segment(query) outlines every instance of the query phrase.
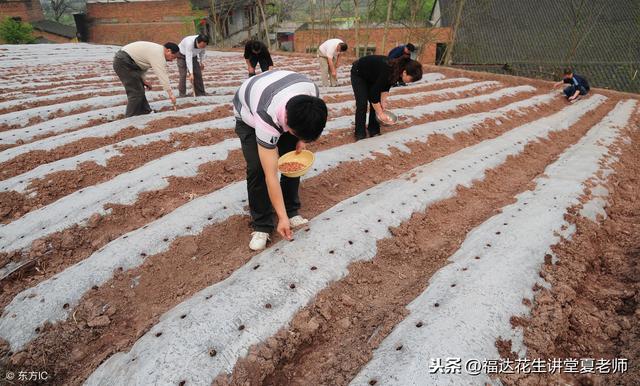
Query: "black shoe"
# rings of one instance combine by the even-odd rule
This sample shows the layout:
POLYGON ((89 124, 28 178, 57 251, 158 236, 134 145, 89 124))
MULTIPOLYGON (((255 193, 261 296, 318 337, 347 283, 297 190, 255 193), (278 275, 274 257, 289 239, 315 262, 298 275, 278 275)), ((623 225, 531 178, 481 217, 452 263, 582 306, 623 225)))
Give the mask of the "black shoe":
POLYGON ((377 132, 373 133, 369 133, 369 137, 371 138, 372 137, 380 136, 381 134, 380 132, 377 132))
POLYGON ((355 141, 358 141, 366 138, 366 135, 363 134, 361 135, 356 134, 355 137, 355 141))

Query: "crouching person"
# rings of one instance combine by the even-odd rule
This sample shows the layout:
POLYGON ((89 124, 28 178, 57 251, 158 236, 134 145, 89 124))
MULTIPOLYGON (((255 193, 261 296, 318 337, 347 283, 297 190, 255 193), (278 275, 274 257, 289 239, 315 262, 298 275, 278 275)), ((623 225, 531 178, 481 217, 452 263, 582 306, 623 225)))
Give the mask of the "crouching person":
POLYGON ((557 87, 563 84, 570 84, 563 91, 565 95, 569 102, 573 102, 578 99, 583 95, 585 95, 590 91, 590 87, 588 81, 583 77, 573 73, 573 69, 568 68, 564 70, 563 79, 562 81, 556 83, 555 86, 557 87))
POLYGON ((301 205, 298 193, 300 178, 290 178, 282 175, 278 182, 278 157, 292 150, 300 151, 305 148, 305 143, 314 141, 320 136, 326 124, 327 118, 327 106, 319 96, 318 87, 305 76, 291 71, 273 70, 250 78, 244 82, 236 93, 233 101, 236 120, 236 132, 241 142, 242 151, 247 164, 247 189, 253 232, 249 247, 253 250, 261 250, 265 248, 270 235, 274 228, 273 213, 277 215, 277 231, 284 239, 291 240, 292 234, 291 228, 302 225, 309 222, 297 213, 301 205))

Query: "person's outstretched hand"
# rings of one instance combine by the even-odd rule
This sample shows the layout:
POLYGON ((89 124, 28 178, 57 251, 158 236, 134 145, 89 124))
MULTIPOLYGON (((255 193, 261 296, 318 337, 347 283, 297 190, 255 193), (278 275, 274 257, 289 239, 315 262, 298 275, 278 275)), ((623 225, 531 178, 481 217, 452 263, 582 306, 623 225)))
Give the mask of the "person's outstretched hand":
POLYGON ((276 230, 284 239, 288 240, 292 240, 292 233, 290 223, 288 219, 289 218, 279 219, 278 224, 276 230))

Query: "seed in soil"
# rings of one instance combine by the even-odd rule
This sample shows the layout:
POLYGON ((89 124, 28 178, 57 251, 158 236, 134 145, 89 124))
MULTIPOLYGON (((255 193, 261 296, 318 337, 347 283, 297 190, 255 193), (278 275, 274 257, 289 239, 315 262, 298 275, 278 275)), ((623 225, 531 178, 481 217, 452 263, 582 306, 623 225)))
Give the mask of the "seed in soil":
POLYGON ((281 172, 288 173, 296 172, 301 170, 305 168, 305 165, 299 162, 286 162, 282 164, 281 164, 279 168, 281 172))

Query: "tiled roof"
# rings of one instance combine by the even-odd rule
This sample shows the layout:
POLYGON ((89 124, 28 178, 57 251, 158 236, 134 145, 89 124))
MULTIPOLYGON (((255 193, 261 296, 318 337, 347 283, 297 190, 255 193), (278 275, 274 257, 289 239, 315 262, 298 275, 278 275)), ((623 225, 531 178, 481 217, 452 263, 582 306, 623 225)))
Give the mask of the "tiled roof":
POLYGON ((76 37, 76 28, 71 26, 66 25, 50 20, 41 20, 39 21, 31 22, 35 30, 39 30, 61 36, 66 37, 71 39, 76 37))
MULTIPOLYGON (((625 91, 640 92, 640 0, 588 0, 583 1, 561 0, 484 0, 478 1, 466 0, 453 53, 453 65, 487 65, 508 64, 512 72, 520 75, 543 68, 543 73, 558 72, 565 66, 571 66, 588 78, 595 87, 606 87, 625 91), (572 47, 576 47, 574 55, 570 55, 572 47)), ((452 26, 455 15, 453 0, 438 0, 442 15, 441 21, 443 26, 452 26)))

